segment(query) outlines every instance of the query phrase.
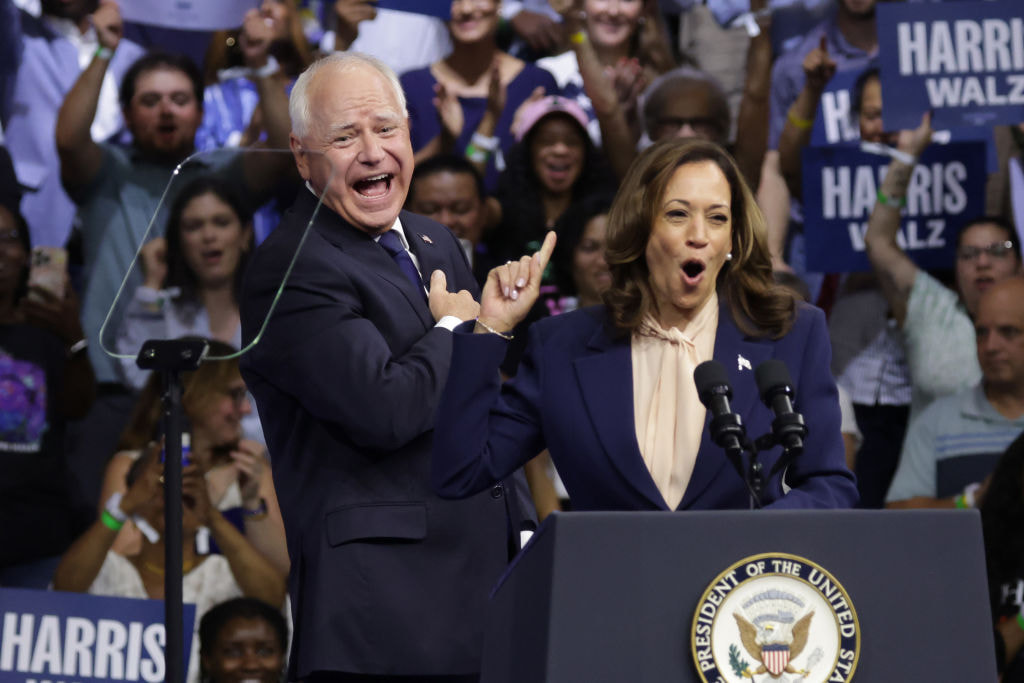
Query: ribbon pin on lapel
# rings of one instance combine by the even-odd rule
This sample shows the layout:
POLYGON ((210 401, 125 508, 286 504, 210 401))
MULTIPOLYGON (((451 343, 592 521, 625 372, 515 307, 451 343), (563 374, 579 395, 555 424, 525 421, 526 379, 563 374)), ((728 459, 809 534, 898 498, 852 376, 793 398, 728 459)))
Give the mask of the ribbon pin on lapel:
POLYGON ((739 354, 737 355, 738 372, 744 369, 750 370, 752 369, 751 365, 748 359, 739 354))
POLYGON ((428 245, 432 245, 433 243, 432 239, 428 236, 424 234, 420 233, 422 234, 419 234, 420 238, 428 245))

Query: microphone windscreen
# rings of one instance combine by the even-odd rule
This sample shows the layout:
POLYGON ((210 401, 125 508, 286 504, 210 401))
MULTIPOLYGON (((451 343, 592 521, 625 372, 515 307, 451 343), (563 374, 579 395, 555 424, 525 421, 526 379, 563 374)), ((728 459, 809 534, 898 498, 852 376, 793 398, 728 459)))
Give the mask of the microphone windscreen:
POLYGON ((695 368, 694 373, 694 380, 700 400, 706 405, 710 397, 710 392, 717 387, 724 387, 728 390, 730 388, 728 375, 723 365, 717 361, 713 360, 709 360, 702 363, 695 368))
POLYGON ((760 364, 755 370, 755 380, 763 400, 770 391, 779 387, 792 387, 792 381, 787 366, 782 361, 775 359, 770 359, 760 364))

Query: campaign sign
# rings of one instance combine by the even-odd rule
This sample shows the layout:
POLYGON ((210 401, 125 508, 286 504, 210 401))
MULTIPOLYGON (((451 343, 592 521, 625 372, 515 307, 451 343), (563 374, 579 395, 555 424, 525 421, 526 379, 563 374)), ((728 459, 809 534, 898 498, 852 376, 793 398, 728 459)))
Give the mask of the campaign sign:
POLYGON ((252 0, 217 0, 213 3, 209 0, 122 0, 119 4, 122 17, 125 21, 177 29, 208 31, 237 28, 241 26, 243 18, 247 11, 259 5, 252 0))
MULTIPOLYGON (((163 601, 107 597, 76 593, 2 588, 0 594, 0 683, 40 683, 47 682, 83 683, 115 680, 154 683, 165 680, 165 634, 163 601)), ((185 604, 183 613, 185 666, 191 650, 195 605, 185 604)))
POLYGON ((924 111, 934 110, 933 127, 940 128, 959 126, 986 126, 1024 122, 1024 22, 1020 0, 977 1, 972 2, 916 3, 879 3, 877 7, 879 56, 886 125, 892 130, 916 128, 924 111))
MULTIPOLYGON (((866 254, 864 237, 877 194, 891 161, 888 157, 864 152, 855 146, 839 145, 825 148, 809 147, 803 150, 804 230, 809 268, 823 272, 868 271, 871 266, 866 254)), ((984 214, 986 171, 984 142, 960 142, 929 147, 914 168, 909 185, 898 238, 899 245, 915 263, 924 268, 949 268, 954 264, 956 231, 965 221, 984 214)))
POLYGON ((389 9, 427 15, 437 17, 445 21, 450 20, 451 0, 378 0, 377 6, 381 8, 389 9))

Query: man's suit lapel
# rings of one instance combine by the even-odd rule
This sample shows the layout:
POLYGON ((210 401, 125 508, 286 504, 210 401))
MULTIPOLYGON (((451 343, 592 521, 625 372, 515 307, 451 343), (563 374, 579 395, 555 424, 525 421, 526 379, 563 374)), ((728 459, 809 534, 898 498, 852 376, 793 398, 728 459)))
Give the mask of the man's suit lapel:
MULTIPOLYGON (((350 225, 326 206, 320 206, 312 226, 328 241, 344 251, 392 286, 398 289, 426 327, 433 326, 435 322, 430 312, 428 304, 421 293, 416 291, 413 285, 388 253, 368 234, 350 225)), ((309 201, 303 201, 302 206, 308 206, 311 213, 316 199, 310 195, 309 201)), ((423 266, 421 260, 421 271, 425 272, 423 266)))
MULTIPOLYGON (((749 423, 748 416, 759 401, 753 371, 761 362, 770 358, 772 354, 772 345, 747 337, 737 328, 723 294, 720 298, 719 318, 713 357, 726 368, 733 393, 730 403, 732 411, 740 416, 745 427, 749 423)), ((739 476, 728 462, 721 448, 711 441, 709 426, 711 415, 708 411, 700 447, 692 475, 678 509, 687 509, 719 477, 734 477, 739 476)), ((752 440, 759 435, 747 434, 752 440)))
POLYGON ((431 274, 436 270, 441 270, 445 272, 449 290, 455 289, 455 284, 445 248, 450 242, 435 230, 432 226, 416 216, 403 211, 400 215, 407 240, 419 263, 420 272, 425 283, 429 286, 431 274))
POLYGON ((610 338, 602 325, 587 344, 591 353, 573 361, 585 405, 606 455, 627 481, 657 508, 666 509, 667 505, 657 488, 641 456, 636 438, 634 422, 632 365, 629 340, 617 341, 610 338))

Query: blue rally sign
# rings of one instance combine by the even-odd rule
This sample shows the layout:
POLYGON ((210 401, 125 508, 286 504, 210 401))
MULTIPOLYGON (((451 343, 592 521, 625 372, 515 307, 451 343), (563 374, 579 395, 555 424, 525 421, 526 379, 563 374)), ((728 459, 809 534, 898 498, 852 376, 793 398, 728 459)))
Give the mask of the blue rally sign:
POLYGON ((1024 118, 1024 23, 1020 0, 975 1, 971 2, 919 3, 879 3, 877 7, 879 55, 886 125, 891 130, 916 128, 925 110, 935 110, 933 126, 937 128, 1020 123, 1024 118))
MULTIPOLYGON (((84 683, 114 680, 156 682, 165 679, 164 648, 165 644, 164 605, 163 601, 96 596, 76 593, 0 588, 0 683, 21 683, 52 681, 84 683)), ((185 666, 191 650, 195 605, 185 604, 183 613, 185 666)))
MULTIPOLYGON (((855 146, 838 145, 824 148, 808 147, 803 150, 803 189, 805 232, 808 266, 817 271, 828 272, 866 271, 872 269, 865 251, 864 237, 868 221, 890 161, 888 157, 864 152, 855 146)), ((949 268, 954 264, 956 231, 964 222, 984 214, 986 171, 985 144, 981 142, 960 142, 944 145, 933 145, 924 152, 911 177, 898 240, 901 247, 915 263, 924 268, 949 268)))
POLYGON ((446 21, 450 19, 451 0, 378 0, 377 6, 382 8, 428 15, 436 17, 446 21))

